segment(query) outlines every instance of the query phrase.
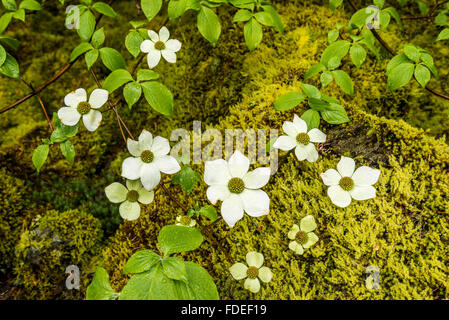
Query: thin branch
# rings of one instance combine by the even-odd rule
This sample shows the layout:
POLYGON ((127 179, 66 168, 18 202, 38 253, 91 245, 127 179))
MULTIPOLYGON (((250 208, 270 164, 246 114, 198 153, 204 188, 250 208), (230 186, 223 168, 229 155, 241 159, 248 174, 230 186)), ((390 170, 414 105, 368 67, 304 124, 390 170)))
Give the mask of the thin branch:
MULTIPOLYGON (((42 100, 39 95, 40 94, 36 94, 37 99, 39 103, 40 104, 45 116, 51 131, 55 130, 54 129, 51 121, 44 105, 42 100)), ((35 92, 35 90, 31 83, 28 83, 21 77, 22 82, 29 87, 32 91, 33 92, 35 92)))

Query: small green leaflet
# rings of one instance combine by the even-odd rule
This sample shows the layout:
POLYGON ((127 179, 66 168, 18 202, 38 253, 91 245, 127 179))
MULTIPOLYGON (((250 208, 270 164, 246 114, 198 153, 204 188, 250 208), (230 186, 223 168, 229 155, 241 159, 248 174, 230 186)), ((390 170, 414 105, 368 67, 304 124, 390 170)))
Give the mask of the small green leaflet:
POLYGON ((34 151, 32 157, 32 161, 38 173, 39 173, 41 168, 46 160, 49 152, 49 145, 47 144, 42 144, 44 145, 39 145, 34 151))
POLYGON ((110 284, 109 276, 107 272, 104 268, 99 267, 96 271, 93 279, 91 283, 87 288, 86 295, 86 300, 115 300, 120 294, 115 293, 110 284))
POLYGON ((163 227, 160 232, 158 237, 158 241, 161 249, 165 256, 175 253, 194 250, 200 246, 203 241, 203 237, 200 230, 196 228, 187 227, 185 226, 169 225, 163 227))
POLYGON ((180 185, 184 191, 188 194, 192 191, 195 186, 197 182, 201 182, 202 181, 201 176, 198 172, 196 172, 191 168, 188 166, 184 165, 180 171, 172 177, 172 184, 176 185, 180 185))

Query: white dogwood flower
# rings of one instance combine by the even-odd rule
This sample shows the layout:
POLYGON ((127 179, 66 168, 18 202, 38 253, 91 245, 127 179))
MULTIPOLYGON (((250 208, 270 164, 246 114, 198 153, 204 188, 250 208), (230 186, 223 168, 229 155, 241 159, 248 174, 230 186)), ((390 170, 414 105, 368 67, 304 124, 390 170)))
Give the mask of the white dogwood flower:
POLYGON ((153 201, 154 197, 154 192, 145 190, 139 180, 126 180, 126 187, 118 182, 115 182, 105 188, 106 195, 111 202, 116 203, 122 203, 119 207, 119 211, 122 218, 126 220, 133 220, 137 219, 140 215, 141 209, 139 203, 145 204, 149 204, 153 201))
POLYGON ((246 257, 246 261, 248 266, 242 263, 236 263, 230 267, 230 273, 234 279, 239 280, 246 279, 244 283, 244 288, 254 293, 259 292, 260 288, 260 283, 259 279, 266 283, 270 282, 273 276, 271 270, 267 267, 262 267, 264 260, 263 254, 256 252, 252 251, 247 253, 246 257))
POLYGON ((315 162, 319 156, 314 144, 312 143, 322 143, 326 141, 326 135, 317 128, 311 129, 309 132, 305 121, 296 115, 294 115, 293 122, 287 121, 283 123, 283 131, 288 135, 283 135, 278 138, 273 145, 274 148, 283 150, 284 151, 288 151, 295 148, 295 154, 298 160, 302 161, 306 159, 310 162, 315 162))
POLYGON ((69 126, 73 126, 77 124, 81 117, 87 130, 94 131, 99 127, 102 119, 102 113, 95 109, 98 109, 106 103, 108 99, 108 91, 103 89, 94 89, 87 102, 87 94, 85 89, 80 88, 66 95, 64 99, 64 102, 67 107, 60 108, 58 112, 58 116, 62 123, 69 126))
POLYGON ((193 227, 196 225, 196 221, 187 215, 183 215, 181 216, 177 216, 176 221, 177 221, 176 225, 181 226, 193 227))
POLYGON ((367 166, 362 166, 355 170, 355 161, 351 158, 342 156, 341 159, 337 165, 337 170, 334 169, 330 169, 320 175, 325 185, 329 186, 327 193, 333 203, 340 207, 347 207, 351 202, 351 198, 358 200, 365 200, 373 198, 376 196, 376 189, 372 186, 378 181, 380 174, 380 170, 371 168, 367 166))
POLYGON ((291 230, 289 231, 288 236, 289 240, 294 240, 289 243, 289 249, 293 250, 297 254, 301 255, 304 253, 304 249, 308 248, 315 244, 319 239, 317 235, 312 231, 316 229, 317 226, 313 216, 309 215, 301 219, 300 225, 294 224, 291 230))
POLYGON ((269 167, 258 168, 248 173, 249 165, 249 159, 237 150, 228 161, 221 159, 205 162, 204 181, 209 187, 207 190, 207 197, 213 205, 219 200, 223 201, 221 207, 221 213, 226 223, 232 228, 243 216, 244 212, 253 217, 257 217, 269 214, 269 208, 270 200, 267 194, 260 189, 268 183, 271 171, 269 167))
POLYGON ((162 56, 167 62, 171 63, 175 63, 177 58, 176 54, 181 48, 181 42, 175 39, 169 39, 170 35, 169 30, 165 26, 160 29, 159 34, 152 30, 149 30, 148 33, 150 40, 145 40, 141 43, 140 48, 141 52, 148 53, 147 59, 148 65, 150 69, 157 66, 162 56))
POLYGON ((170 147, 168 140, 165 138, 157 136, 153 139, 152 134, 146 130, 143 130, 137 141, 130 139, 127 140, 127 147, 132 156, 125 159, 122 164, 122 176, 131 180, 141 179, 141 182, 145 188, 149 191, 159 184, 161 177, 160 171, 167 174, 173 174, 177 172, 181 169, 175 158, 169 155, 170 147))

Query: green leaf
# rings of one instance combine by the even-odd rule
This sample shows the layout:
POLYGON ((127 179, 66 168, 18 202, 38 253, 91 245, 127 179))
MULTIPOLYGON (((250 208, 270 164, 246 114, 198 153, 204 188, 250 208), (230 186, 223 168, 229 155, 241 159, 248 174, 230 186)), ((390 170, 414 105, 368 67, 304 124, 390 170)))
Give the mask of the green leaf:
POLYGON ((385 0, 374 0, 374 4, 380 9, 382 9, 385 3, 385 0))
POLYGON ((318 128, 320 123, 320 115, 318 111, 311 109, 309 109, 302 114, 301 119, 303 119, 307 124, 308 131, 314 128, 318 128))
POLYGON ((315 86, 303 83, 301 85, 302 92, 307 96, 310 98, 314 98, 319 99, 321 98, 321 94, 319 90, 315 86))
POLYGON ((172 180, 172 184, 176 185, 180 185, 183 190, 188 194, 192 191, 196 184, 196 183, 201 181, 201 175, 197 172, 193 171, 191 167, 187 166, 183 166, 180 171, 173 176, 172 180))
POLYGON ((387 26, 389 25, 391 18, 390 14, 385 10, 381 10, 379 14, 379 22, 382 30, 385 31, 387 30, 387 26))
POLYGON ((218 300, 219 298, 218 292, 215 284, 212 278, 206 270, 200 266, 192 262, 184 262, 186 268, 188 284, 180 281, 175 281, 177 291, 178 299, 185 300, 218 300))
POLYGON ((91 42, 94 47, 98 49, 104 42, 105 38, 104 29, 103 27, 94 32, 91 42))
POLYGON ((103 63, 109 70, 113 71, 119 69, 126 69, 126 63, 124 59, 120 53, 116 50, 112 48, 105 47, 100 49, 100 56, 103 63))
POLYGON ((307 80, 320 72, 321 72, 327 68, 323 65, 324 64, 319 63, 310 67, 307 71, 304 76, 304 80, 307 80))
POLYGON ((433 57, 428 53, 421 53, 420 59, 421 58, 423 64, 432 72, 435 77, 438 77, 438 73, 434 64, 433 57))
POLYGON ((424 88, 425 88, 427 84, 430 80, 430 76, 431 77, 429 69, 421 64, 417 64, 415 69, 414 71, 414 75, 418 83, 424 88))
POLYGON ((386 72, 387 75, 389 75, 392 70, 399 65, 404 63, 408 63, 412 61, 411 60, 407 58, 407 56, 403 53, 401 53, 392 58, 387 65, 386 72))
POLYGON ((0 45, 0 68, 6 60, 7 57, 7 53, 3 46, 0 45))
POLYGON ((157 14, 158 14, 162 6, 162 0, 142 0, 141 3, 141 7, 144 14, 150 22, 157 14))
POLYGON ((218 215, 216 209, 211 205, 206 205, 199 210, 199 213, 204 216, 211 220, 212 222, 217 220, 218 219, 218 215))
POLYGON ((174 103, 172 94, 168 88, 162 84, 158 82, 150 81, 152 82, 145 82, 141 84, 145 97, 147 101, 154 110, 168 116, 172 116, 173 114, 174 103))
POLYGON ((330 108, 330 104, 327 102, 320 99, 314 98, 309 98, 308 103, 310 107, 314 110, 319 111, 324 111, 330 108))
POLYGON ((391 71, 388 75, 388 86, 391 90, 395 90, 407 84, 411 79, 413 75, 415 66, 411 63, 402 63, 391 70, 391 71))
POLYGON ((0 18, 0 34, 7 28, 12 18, 13 14, 14 13, 6 12, 8 13, 4 13, 0 18))
POLYGON ((264 11, 270 14, 273 22, 273 28, 277 31, 283 33, 284 33, 284 28, 281 16, 278 13, 273 6, 269 5, 263 5, 262 8, 264 11))
POLYGON ((202 36, 208 40, 213 46, 216 46, 218 40, 221 32, 221 27, 220 22, 218 17, 213 10, 207 7, 202 6, 200 11, 197 17, 197 23, 198 29, 202 36))
POLYGON ((366 58, 366 51, 363 47, 358 44, 353 44, 350 49, 350 56, 352 61, 356 67, 358 69, 359 69, 361 65, 362 65, 366 58))
POLYGON ((65 125, 61 122, 57 116, 56 112, 53 117, 53 119, 55 123, 55 129, 52 133, 50 139, 51 143, 59 142, 63 142, 72 137, 75 136, 78 130, 78 126, 77 125, 73 126, 69 126, 65 125))
POLYGON ((345 71, 339 70, 335 70, 331 72, 336 82, 343 91, 348 94, 352 96, 354 93, 353 85, 352 81, 350 77, 345 71))
POLYGON ((5 8, 6 9, 11 11, 15 11, 17 10, 17 6, 15 0, 2 0, 2 3, 5 8))
POLYGON ((123 90, 123 94, 126 102, 127 103, 129 108, 131 109, 134 104, 138 102, 140 98, 142 93, 142 89, 140 84, 136 82, 131 82, 127 84, 126 84, 123 90))
POLYGON ((234 16, 233 20, 232 21, 233 23, 238 22, 242 22, 247 21, 252 18, 252 12, 249 11, 249 10, 243 9, 239 9, 234 16))
POLYGON ((72 62, 80 56, 86 52, 93 49, 93 45, 87 42, 83 42, 80 44, 72 50, 69 60, 72 62))
POLYGON ((75 149, 71 141, 70 140, 66 140, 60 144, 60 148, 63 155, 67 160, 70 164, 71 163, 74 161, 75 155, 75 149))
POLYGON ((173 257, 167 257, 163 259, 162 260, 163 273, 169 278, 175 280, 184 281, 182 282, 188 283, 187 273, 186 268, 184 261, 180 260, 179 258, 173 257))
POLYGON ((273 26, 274 24, 271 14, 267 13, 269 12, 265 12, 261 11, 263 12, 258 12, 254 14, 254 18, 261 24, 267 26, 273 26))
POLYGON ((366 10, 366 8, 362 8, 353 14, 349 22, 350 27, 354 26, 360 29, 364 27, 366 23, 374 12, 375 9, 370 10, 366 10))
POLYGON ((152 70, 146 69, 139 69, 137 73, 137 81, 142 82, 142 81, 146 81, 155 80, 159 78, 159 74, 156 72, 152 70))
POLYGON ((322 88, 325 88, 333 79, 332 73, 329 71, 324 71, 320 76, 320 80, 322 84, 322 88))
POLYGON ((128 260, 125 265, 123 272, 123 274, 127 274, 131 273, 136 274, 144 272, 150 270, 154 266, 161 261, 161 257, 157 254, 150 250, 139 250, 132 255, 128 260))
POLYGON ((0 73, 1 73, 11 78, 15 78, 18 79, 19 77, 19 66, 15 58, 8 53, 6 51, 6 58, 4 62, 0 67, 0 73))
POLYGON ((39 145, 34 151, 32 157, 32 162, 39 174, 40 170, 44 163, 47 158, 49 151, 49 145, 47 144, 42 144, 44 145, 39 145))
POLYGON ((446 28, 442 30, 439 34, 436 40, 437 41, 445 40, 449 39, 449 28, 446 28))
MULTIPOLYGON (((341 40, 334 42, 327 47, 323 53, 320 60, 320 63, 328 67, 329 69, 329 61, 333 58, 339 61, 348 53, 350 47, 350 43, 348 41, 344 40, 341 40)), ((337 68, 339 64, 335 66, 332 67, 337 68)))
POLYGON ((397 22, 401 29, 403 29, 403 24, 398 13, 396 9, 392 7, 389 7, 383 10, 386 11, 394 18, 394 20, 397 22))
POLYGON ((110 94, 111 93, 123 85, 128 82, 133 81, 133 77, 131 75, 127 70, 123 69, 117 69, 109 74, 109 75, 105 80, 103 84, 103 88, 107 90, 110 94))
POLYGON ((251 51, 255 49, 260 43, 262 41, 263 35, 262 27, 254 18, 250 18, 252 19, 245 23, 244 28, 244 35, 245 41, 249 50, 251 51))
POLYGON ((104 15, 109 17, 116 18, 117 16, 116 12, 114 11, 112 7, 111 7, 107 4, 103 2, 97 2, 93 4, 92 8, 96 11, 104 15))
POLYGON ((20 44, 18 40, 10 37, 4 36, 0 36, 0 42, 1 42, 10 47, 11 49, 16 50, 18 49, 19 45, 20 44))
POLYGON ((417 62, 419 61, 420 53, 418 49, 414 46, 409 44, 407 44, 403 46, 404 53, 411 61, 417 62))
POLYGON ((100 267, 98 267, 96 271, 93 279, 91 283, 87 288, 86 295, 86 300, 115 300, 120 294, 115 293, 110 284, 109 276, 106 270, 100 267))
POLYGON ((330 104, 327 110, 322 111, 321 113, 322 119, 331 124, 339 124, 348 122, 350 120, 347 115, 345 110, 341 105, 335 104, 330 104))
POLYGON ((184 14, 187 10, 191 9, 200 10, 201 6, 198 1, 190 0, 170 0, 170 1, 168 5, 168 15, 170 20, 177 18, 184 14))
POLYGON ((37 1, 33 0, 24 0, 20 3, 19 8, 30 10, 33 11, 37 11, 42 10, 42 6, 37 1))
POLYGON ((329 4, 332 11, 333 11, 337 8, 342 4, 343 0, 329 0, 329 4))
POLYGON ((304 95, 303 95, 298 92, 290 92, 279 97, 274 103, 274 109, 280 111, 285 111, 293 108, 297 106, 303 101, 305 100, 305 99, 304 95))
POLYGON ((19 9, 13 13, 13 18, 20 20, 24 22, 25 22, 25 10, 23 9, 19 9))
POLYGON ((78 33, 80 37, 83 41, 88 42, 90 39, 95 29, 96 22, 95 17, 91 11, 87 10, 81 14, 79 22, 80 26, 77 30, 78 33))
POLYGON ((135 30, 136 29, 143 26, 149 22, 145 21, 129 21, 129 22, 132 26, 135 30))
POLYGON ((334 42, 338 39, 339 35, 339 30, 335 29, 328 32, 328 42, 329 44, 334 42))
POLYGON ((125 45, 127 49, 131 54, 135 59, 139 54, 140 52, 140 46, 141 44, 144 40, 142 36, 137 31, 133 30, 126 36, 125 41, 125 45))
POLYGON ((158 237, 158 241, 161 249, 165 256, 175 253, 190 251, 195 249, 199 247, 203 241, 203 237, 200 230, 196 228, 181 226, 173 225, 169 225, 163 227, 159 233, 158 237))
POLYGON ((94 49, 90 51, 88 51, 85 55, 85 59, 88 70, 90 70, 90 69, 95 62, 97 61, 99 55, 99 51, 98 49, 94 49))

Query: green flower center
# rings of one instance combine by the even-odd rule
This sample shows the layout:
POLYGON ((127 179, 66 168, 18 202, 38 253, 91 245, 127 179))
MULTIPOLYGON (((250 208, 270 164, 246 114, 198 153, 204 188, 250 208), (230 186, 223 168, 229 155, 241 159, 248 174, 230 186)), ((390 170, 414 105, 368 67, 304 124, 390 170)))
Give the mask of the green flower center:
POLYGON ((344 177, 340 179, 339 184, 343 190, 344 189, 345 191, 349 191, 353 189, 354 187, 354 182, 352 178, 348 177, 344 177))
POLYGON ((243 192, 245 187, 245 185, 242 179, 238 178, 233 178, 229 180, 228 184, 228 188, 231 193, 234 193, 239 194, 243 192))
POLYGON ((310 140, 310 138, 307 133, 299 133, 296 138, 296 141, 300 144, 306 145, 309 144, 310 140))
POLYGON ((80 102, 77 107, 77 111, 82 115, 84 115, 88 113, 91 109, 91 107, 89 103, 87 102, 80 102))
POLYGON ((130 190, 127 195, 127 200, 131 202, 136 202, 138 200, 139 196, 138 192, 135 190, 130 190))
POLYGON ((307 233, 303 231, 299 231, 296 235, 296 240, 299 244, 303 245, 303 244, 307 243, 309 237, 308 237, 307 233))
POLYGON ((253 279, 257 278, 258 274, 259 276, 259 272, 258 268, 257 268, 253 266, 249 266, 247 270, 247 274, 248 278, 253 279))
POLYGON ((189 216, 185 215, 181 217, 180 222, 181 224, 185 226, 189 226, 191 222, 191 218, 189 216))
POLYGON ((144 150, 141 154, 141 160, 146 163, 150 163, 153 162, 154 158, 154 153, 149 150, 144 150))
POLYGON ((166 48, 165 43, 161 41, 157 41, 154 46, 156 48, 154 49, 160 50, 164 50, 166 48))

